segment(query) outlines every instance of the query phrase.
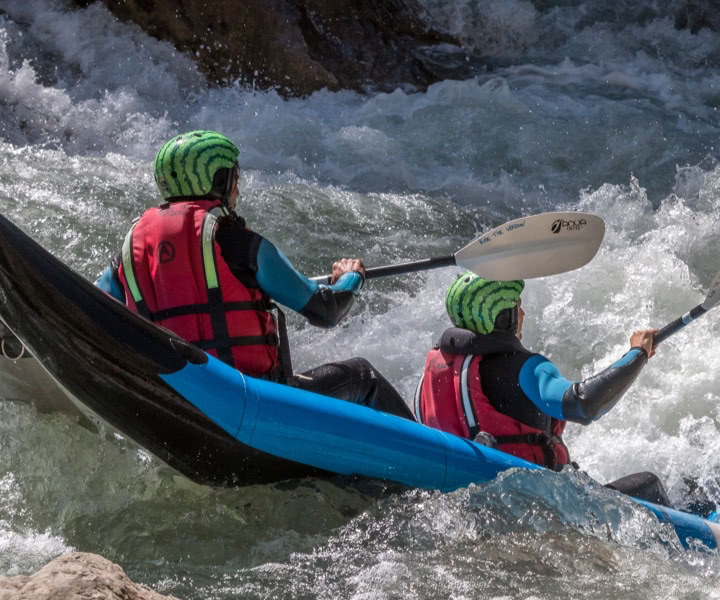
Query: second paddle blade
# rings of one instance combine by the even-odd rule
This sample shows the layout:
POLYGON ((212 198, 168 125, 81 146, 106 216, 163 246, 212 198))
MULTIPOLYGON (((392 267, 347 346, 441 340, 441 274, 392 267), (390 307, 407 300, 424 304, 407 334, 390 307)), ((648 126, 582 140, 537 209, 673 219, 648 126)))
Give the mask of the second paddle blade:
POLYGON ((528 279, 548 276, 573 270, 585 265, 596 255, 604 236, 605 226, 601 218, 593 214, 578 212, 552 212, 521 218, 504 224, 482 235, 455 254, 456 264, 488 279, 499 280, 528 279))

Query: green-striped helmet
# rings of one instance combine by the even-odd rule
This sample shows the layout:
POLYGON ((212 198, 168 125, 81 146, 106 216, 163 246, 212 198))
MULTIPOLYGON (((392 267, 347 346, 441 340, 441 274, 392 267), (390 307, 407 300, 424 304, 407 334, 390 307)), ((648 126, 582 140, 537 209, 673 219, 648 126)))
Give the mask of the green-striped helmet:
POLYGON ((480 334, 487 334, 493 331, 497 317, 503 310, 515 307, 524 288, 524 282, 520 280, 508 281, 495 281, 487 280, 469 272, 458 277, 449 288, 446 294, 446 309, 451 320, 456 327, 467 329, 480 334))
POLYGON ((154 172, 155 180, 164 199, 179 197, 206 196, 212 189, 214 176, 219 170, 233 168, 240 152, 235 144, 225 136, 214 131, 200 130, 178 135, 167 142, 157 153, 154 164, 154 172))

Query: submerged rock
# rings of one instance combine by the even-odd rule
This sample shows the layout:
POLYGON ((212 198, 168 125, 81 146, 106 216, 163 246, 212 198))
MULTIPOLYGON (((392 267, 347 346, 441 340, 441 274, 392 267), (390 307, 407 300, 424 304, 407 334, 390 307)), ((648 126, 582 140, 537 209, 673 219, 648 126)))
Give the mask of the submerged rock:
POLYGON ((120 567, 104 558, 95 554, 74 552, 60 556, 30 576, 0 577, 0 600, 89 600, 178 600, 173 597, 162 595, 145 586, 132 582, 120 567))
MULTIPOLYGON (((426 60, 424 49, 441 44, 459 45, 451 36, 434 31, 425 25, 419 17, 420 9, 414 0, 217 0, 100 0, 117 18, 134 22, 152 37, 172 42, 178 50, 192 54, 200 68, 214 84, 239 79, 258 88, 274 88, 284 95, 304 95, 323 88, 360 90, 367 86, 388 91, 406 83, 420 90, 445 77, 447 70, 434 59, 426 60)), ((96 0, 73 0, 76 5, 87 6, 96 0)))

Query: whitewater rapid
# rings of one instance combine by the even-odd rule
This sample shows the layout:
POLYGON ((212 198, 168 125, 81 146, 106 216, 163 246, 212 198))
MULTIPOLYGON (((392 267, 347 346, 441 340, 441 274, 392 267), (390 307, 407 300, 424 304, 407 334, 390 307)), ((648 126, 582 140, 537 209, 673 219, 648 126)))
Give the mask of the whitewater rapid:
MULTIPOLYGON (((526 282, 524 345, 551 358, 569 379, 584 379, 624 353, 632 329, 662 326, 700 302, 720 265, 720 46, 716 32, 677 30, 671 15, 652 17, 654 2, 635 2, 609 12, 603 1, 563 2, 424 0, 427 17, 488 58, 487 67, 465 81, 443 80, 422 93, 322 92, 294 100, 238 86, 209 90, 189 58, 112 17, 98 5, 74 11, 61 1, 0 2, 0 211, 83 276, 94 281, 117 252, 131 220, 158 201, 150 165, 158 146, 181 130, 203 128, 218 129, 238 142, 242 170, 240 212, 254 229, 273 241, 308 275, 323 274, 338 256, 361 256, 371 266, 451 253, 490 227, 525 214, 574 208, 601 215, 608 228, 598 257, 577 272, 526 282)), ((555 597, 558 590, 571 596, 614 597, 626 589, 643 598, 667 597, 693 590, 702 598, 720 598, 718 558, 681 554, 668 531, 581 474, 554 476, 544 483, 522 474, 447 495, 413 491, 376 500, 377 491, 313 481, 287 489, 211 490, 183 482, 173 471, 119 435, 83 426, 74 416, 40 413, 28 403, 0 402, 0 574, 29 573, 68 548, 96 551, 120 563, 137 579, 184 598, 288 597, 356 597, 555 597)), ((568 426, 567 441, 575 461, 599 483, 639 470, 653 470, 665 481, 672 500, 681 501, 686 476, 695 478, 715 501, 720 501, 720 315, 710 314, 664 343, 620 404, 591 427, 568 426)), ((458 270, 448 269, 367 283, 349 318, 332 331, 311 328, 297 315, 288 320, 296 370, 355 355, 367 357, 410 399, 430 345, 449 324, 443 308, 444 292, 458 270)))

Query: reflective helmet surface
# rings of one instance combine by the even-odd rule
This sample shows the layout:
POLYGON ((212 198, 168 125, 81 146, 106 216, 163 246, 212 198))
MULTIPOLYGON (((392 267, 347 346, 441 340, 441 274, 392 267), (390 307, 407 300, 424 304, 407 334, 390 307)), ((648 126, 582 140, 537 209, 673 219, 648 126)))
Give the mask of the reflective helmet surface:
POLYGON ((239 151, 237 146, 225 136, 216 132, 207 130, 200 130, 181 134, 171 139, 160 148, 154 160, 154 174, 156 182, 163 198, 202 196, 207 195, 213 187, 213 179, 218 170, 235 166, 239 151))
POLYGON ((496 281, 488 280, 469 272, 458 277, 447 290, 445 302, 447 312, 453 324, 457 327, 469 330, 482 335, 491 333, 495 327, 496 318, 503 310, 515 307, 524 288, 524 282, 520 280, 508 281, 496 281))

